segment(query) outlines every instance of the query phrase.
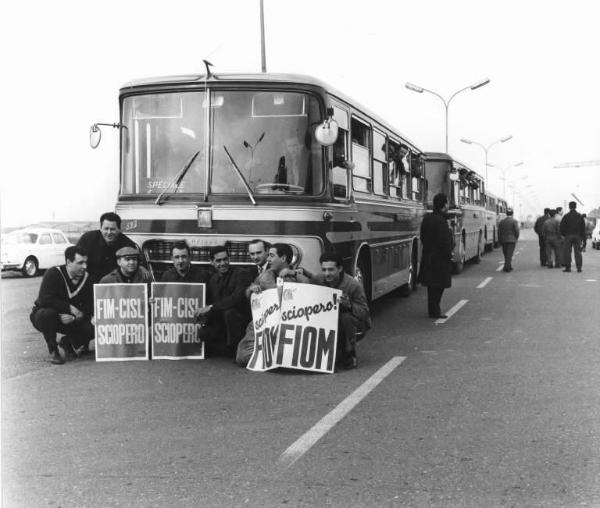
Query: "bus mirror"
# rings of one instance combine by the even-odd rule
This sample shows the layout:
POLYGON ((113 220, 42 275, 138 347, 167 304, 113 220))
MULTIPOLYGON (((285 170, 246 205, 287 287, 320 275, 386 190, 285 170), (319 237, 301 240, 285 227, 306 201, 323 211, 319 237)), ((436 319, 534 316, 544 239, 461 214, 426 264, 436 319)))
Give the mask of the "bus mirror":
POLYGON ((338 125, 336 121, 331 118, 328 118, 316 128, 315 133, 315 137, 319 144, 326 146, 331 146, 336 142, 338 134, 338 125))
POLYGON ((454 171, 452 171, 449 173, 449 177, 451 181, 458 181, 459 179, 459 177, 458 172, 454 171))
POLYGON ((96 124, 93 124, 90 129, 90 145, 93 149, 97 148, 100 143, 101 139, 101 131, 100 127, 96 124))

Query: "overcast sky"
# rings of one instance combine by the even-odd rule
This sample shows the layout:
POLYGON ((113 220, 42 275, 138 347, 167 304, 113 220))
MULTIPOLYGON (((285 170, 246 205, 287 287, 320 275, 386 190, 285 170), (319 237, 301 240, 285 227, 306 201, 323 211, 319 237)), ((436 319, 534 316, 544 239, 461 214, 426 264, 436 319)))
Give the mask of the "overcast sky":
MULTIPOLYGON (((600 205, 600 165, 561 170, 552 167, 565 162, 600 160, 600 33, 594 1, 543 2, 503 0, 499 2, 426 0, 411 1, 265 0, 268 72, 310 73, 350 95, 390 122, 424 151, 444 151, 444 106, 436 96, 408 91, 404 86, 407 80, 437 92, 446 98, 458 90, 488 76, 490 85, 460 94, 451 102, 449 118, 450 154, 484 174, 484 153, 481 148, 458 141, 463 136, 487 145, 511 133, 514 139, 489 149, 489 162, 503 168, 522 161, 524 165, 507 171, 529 203, 538 207, 562 205, 574 192, 583 203, 583 212, 600 205)), ((4 7, 0 35, 3 51, 1 215, 3 227, 45 220, 90 220, 115 207, 118 189, 118 147, 116 130, 106 129, 99 149, 89 149, 89 126, 95 122, 118 122, 118 88, 132 79, 150 76, 203 73, 203 57, 213 62, 215 72, 260 72, 259 0, 179 1, 106 0, 95 2, 10 2, 4 7)), ((489 168, 490 189, 501 194, 500 171, 489 168)))

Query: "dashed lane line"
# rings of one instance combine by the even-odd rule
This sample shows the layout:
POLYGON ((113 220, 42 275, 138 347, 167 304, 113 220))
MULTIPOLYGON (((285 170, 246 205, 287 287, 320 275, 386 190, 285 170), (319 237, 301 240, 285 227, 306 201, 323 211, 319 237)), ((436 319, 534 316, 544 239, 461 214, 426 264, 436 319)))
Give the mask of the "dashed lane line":
POLYGON ((438 324, 443 324, 462 307, 469 301, 467 300, 461 300, 456 304, 449 310, 445 313, 447 317, 442 319, 442 318, 438 319, 433 323, 438 324))
POLYGON ((499 266, 498 267, 495 271, 499 272, 500 271, 504 268, 504 262, 501 262, 503 263, 499 266))
POLYGON ((494 278, 492 277, 488 277, 482 281, 476 288, 479 289, 483 288, 494 278))
POLYGON ((397 367, 406 359, 406 357, 396 356, 391 359, 377 371, 345 399, 339 405, 326 415, 309 430, 284 451, 277 461, 278 465, 288 468, 304 455, 310 448, 340 421, 363 399, 379 384, 397 367))

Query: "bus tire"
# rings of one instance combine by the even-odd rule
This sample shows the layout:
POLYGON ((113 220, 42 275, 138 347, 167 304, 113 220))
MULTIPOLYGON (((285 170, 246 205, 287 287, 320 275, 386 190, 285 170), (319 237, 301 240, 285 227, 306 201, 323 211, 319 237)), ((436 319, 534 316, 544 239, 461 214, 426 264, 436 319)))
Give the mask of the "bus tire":
POLYGON ((418 266, 417 253, 416 245, 413 245, 412 250, 411 256, 411 260, 410 264, 408 268, 409 272, 408 278, 408 282, 398 288, 397 292, 399 296, 404 298, 409 297, 412 292, 417 290, 418 286, 417 281, 418 266))
POLYGON ((453 264, 453 274, 459 274, 463 271, 466 259, 464 240, 461 240, 459 247, 458 258, 453 264))
POLYGON ((358 258, 353 271, 353 275, 354 279, 361 284, 364 290, 366 296, 369 303, 371 302, 371 286, 370 267, 367 258, 367 254, 361 253, 358 258))
POLYGON ((479 238, 477 248, 477 254, 474 256, 473 261, 475 264, 479 264, 481 262, 481 258, 485 244, 483 242, 482 234, 480 231, 479 236, 479 238))

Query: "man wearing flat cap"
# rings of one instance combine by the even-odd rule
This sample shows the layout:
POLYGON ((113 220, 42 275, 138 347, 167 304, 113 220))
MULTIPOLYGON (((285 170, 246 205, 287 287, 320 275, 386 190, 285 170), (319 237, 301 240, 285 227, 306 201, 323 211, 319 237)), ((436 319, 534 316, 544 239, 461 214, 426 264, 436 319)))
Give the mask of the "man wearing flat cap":
POLYGON ((504 263, 503 272, 509 272, 513 270, 512 265, 512 259, 516 244, 518 240, 520 231, 518 222, 513 216, 513 210, 509 207, 506 211, 507 217, 500 222, 498 226, 498 239, 502 247, 504 258, 504 263))
POLYGON ((564 215, 560 223, 560 232, 564 239, 564 244, 563 260, 565 264, 564 272, 571 272, 572 255, 571 252, 573 250, 577 272, 582 272, 582 247, 585 236, 585 222, 582 216, 576 210, 577 204, 574 200, 569 203, 569 212, 564 215))
POLYGON ((100 284, 117 283, 148 283, 152 282, 152 277, 148 270, 139 264, 140 254, 138 249, 130 246, 125 246, 116 251, 117 268, 112 271, 100 279, 100 284))

